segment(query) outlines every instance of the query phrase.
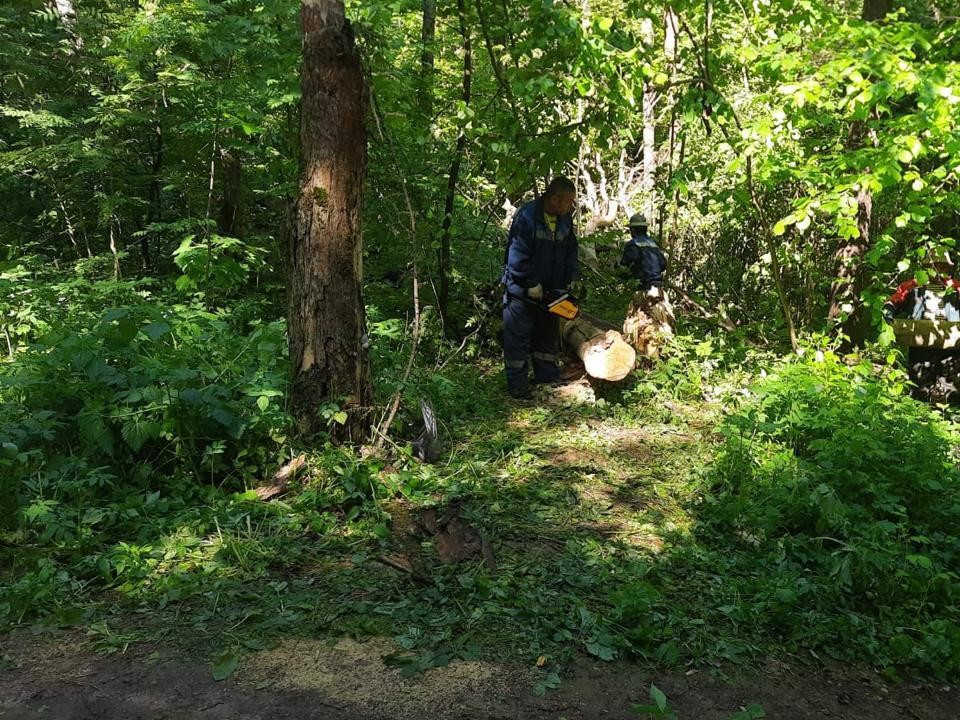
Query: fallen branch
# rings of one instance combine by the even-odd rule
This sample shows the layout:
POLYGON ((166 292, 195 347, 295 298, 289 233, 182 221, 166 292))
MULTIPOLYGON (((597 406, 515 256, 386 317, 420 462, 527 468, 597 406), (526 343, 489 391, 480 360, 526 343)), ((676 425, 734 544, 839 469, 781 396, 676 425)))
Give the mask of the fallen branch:
POLYGON ((273 476, 269 484, 255 488, 254 491, 259 499, 265 501, 273 498, 285 492, 288 487, 290 482, 303 467, 306 463, 306 454, 300 454, 280 468, 273 476))
POLYGON ((735 322, 726 315, 713 313, 691 298, 688 294, 671 284, 665 284, 669 291, 679 296, 684 303, 692 308, 700 314, 703 318, 717 323, 723 329, 729 332, 736 330, 738 326, 735 322))

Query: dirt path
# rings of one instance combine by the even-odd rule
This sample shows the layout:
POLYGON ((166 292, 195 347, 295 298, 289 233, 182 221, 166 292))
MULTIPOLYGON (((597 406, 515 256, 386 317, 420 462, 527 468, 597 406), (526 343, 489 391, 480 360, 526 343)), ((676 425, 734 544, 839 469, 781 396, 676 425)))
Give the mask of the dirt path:
POLYGON ((406 681, 380 659, 392 645, 387 641, 293 642, 245 658, 240 670, 225 682, 214 682, 208 665, 183 658, 170 648, 136 648, 123 655, 99 655, 85 647, 81 636, 68 635, 52 638, 18 634, 0 638, 0 719, 49 718, 69 720, 153 720, 193 718, 208 720, 278 720, 286 718, 325 720, 460 718, 475 720, 637 718, 629 710, 634 703, 647 701, 651 679, 666 693, 680 720, 725 720, 750 702, 763 706, 767 717, 785 720, 843 719, 896 720, 953 720, 960 717, 960 691, 945 687, 885 686, 869 673, 794 671, 780 664, 730 683, 707 671, 651 675, 648 670, 625 664, 605 664, 585 661, 572 668, 560 689, 541 698, 531 694, 532 671, 481 662, 455 664, 406 681))

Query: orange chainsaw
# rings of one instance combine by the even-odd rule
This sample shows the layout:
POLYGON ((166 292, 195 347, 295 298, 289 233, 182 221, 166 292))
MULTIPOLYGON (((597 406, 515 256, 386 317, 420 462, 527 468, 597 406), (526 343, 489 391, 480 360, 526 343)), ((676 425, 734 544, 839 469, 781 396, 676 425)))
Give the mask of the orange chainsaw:
POLYGON ((567 320, 574 320, 580 313, 579 301, 573 295, 566 291, 545 291, 542 300, 537 301, 525 296, 519 296, 511 293, 509 297, 518 299, 525 303, 567 320))

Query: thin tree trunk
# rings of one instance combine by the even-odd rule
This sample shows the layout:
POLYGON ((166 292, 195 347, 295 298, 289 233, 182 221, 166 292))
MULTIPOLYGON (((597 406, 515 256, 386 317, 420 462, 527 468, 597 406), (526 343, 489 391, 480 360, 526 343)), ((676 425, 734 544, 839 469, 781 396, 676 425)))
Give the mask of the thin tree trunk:
POLYGON ((302 432, 309 433, 329 427, 333 439, 360 441, 368 436, 372 418, 372 385, 362 292, 361 197, 366 164, 365 93, 362 67, 342 1, 302 0, 303 66, 301 72, 301 181, 294 230, 290 245, 288 330, 292 370, 291 407, 302 432), (346 413, 338 416, 332 405, 346 413))
MULTIPOLYGON (((648 78, 644 80, 643 93, 643 125, 642 130, 643 164, 642 184, 644 200, 644 212, 651 227, 655 221, 656 197, 655 186, 657 165, 656 150, 656 118, 655 111, 658 94, 652 80, 648 78)), ((652 50, 654 42, 654 33, 653 22, 649 19, 645 19, 641 25, 641 36, 648 51, 652 50)))
POLYGON ((882 20, 893 10, 893 0, 864 0, 861 17, 864 21, 875 21, 882 20))
MULTIPOLYGON (((154 223, 159 223, 163 221, 162 210, 162 188, 160 174, 163 165, 164 151, 163 133, 162 126, 158 117, 156 122, 155 131, 156 136, 151 168, 151 178, 149 190, 149 204, 147 225, 154 223)), ((146 273, 152 268, 150 245, 150 235, 144 233, 140 239, 141 263, 142 270, 146 273)), ((153 109, 157 113, 157 106, 153 109)))
MULTIPOLYGON (((118 281, 121 280, 121 268, 118 248, 116 242, 116 237, 114 231, 114 219, 110 218, 108 221, 109 247, 113 256, 114 264, 114 281, 118 281)), ((119 222, 118 224, 118 231, 119 229, 119 222)))
MULTIPOLYGON (((667 191, 671 187, 675 168, 674 157, 679 128, 674 82, 677 72, 677 54, 678 44, 677 40, 678 24, 676 13, 672 6, 667 5, 664 12, 664 54, 669 70, 668 75, 669 89, 665 95, 670 108, 670 117, 668 130, 667 172, 666 185, 667 191)), ((662 246, 669 248, 673 241, 673 224, 675 219, 678 191, 674 190, 673 206, 668 206, 669 200, 665 193, 661 201, 661 220, 658 234, 662 246), (670 234, 666 235, 668 219, 671 225, 670 234)))
POLYGON ((219 232, 223 235, 230 237, 241 237, 242 183, 242 165, 238 155, 226 148, 220 148, 222 183, 222 195, 218 223, 219 232))
MULTIPOLYGON (((466 131, 463 127, 458 136, 454 156, 449 169, 445 206, 439 254, 439 283, 438 304, 440 313, 445 323, 448 313, 450 262, 451 230, 457 182, 466 144, 466 131)), ((462 89, 462 98, 465 106, 469 107, 471 96, 472 70, 472 52, 470 32, 467 23, 465 0, 457 0, 459 27, 463 42, 464 58, 462 89)))
POLYGON ((52 6, 57 13, 63 26, 71 37, 75 52, 83 49, 83 41, 77 30, 77 15, 73 0, 52 0, 52 6))
MULTIPOLYGON (((80 250, 76 238, 75 228, 68 212, 63 198, 59 191, 55 181, 51 180, 51 184, 60 209, 65 224, 65 228, 67 236, 78 257, 80 257, 80 250)), ((88 246, 88 255, 90 254, 88 246)))
POLYGON ((432 118, 433 110, 434 46, 436 30, 436 0, 423 0, 422 5, 421 52, 421 84, 420 105, 423 115, 428 118, 432 118))

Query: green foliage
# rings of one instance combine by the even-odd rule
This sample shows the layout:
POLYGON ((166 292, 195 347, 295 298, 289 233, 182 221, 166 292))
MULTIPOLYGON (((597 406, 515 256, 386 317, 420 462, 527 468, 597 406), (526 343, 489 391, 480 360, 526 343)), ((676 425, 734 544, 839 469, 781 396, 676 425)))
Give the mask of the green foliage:
MULTIPOLYGON (((82 2, 74 29, 36 0, 14 0, 0 7, 0 440, 0 560, 0 628, 34 622, 39 630, 83 624, 105 651, 181 629, 220 651, 211 671, 227 678, 244 656, 290 633, 386 634, 401 648, 390 660, 407 675, 486 653, 543 661, 537 692, 553 690, 570 655, 644 658, 666 668, 693 661, 748 662, 764 654, 815 653, 873 663, 889 672, 956 677, 959 667, 956 430, 905 396, 903 376, 885 363, 848 365, 829 352, 776 362, 783 329, 771 268, 779 259, 793 315, 807 329, 821 324, 837 246, 857 233, 858 191, 871 190, 874 212, 865 299, 873 303, 896 273, 914 274, 928 250, 957 240, 957 27, 907 8, 883 23, 862 23, 850 3, 670 4, 681 22, 674 56, 665 55, 664 6, 596 1, 588 14, 568 2, 466 3, 473 54, 473 101, 461 101, 464 47, 452 4, 440 4, 430 74, 422 66, 420 2, 347 2, 372 89, 363 257, 377 404, 401 393, 389 459, 325 445, 297 446, 286 410, 287 364, 280 271, 298 168, 298 2, 82 2), (661 165, 653 178, 673 283, 739 328, 723 333, 685 318, 660 359, 590 405, 564 401, 544 410, 505 405, 492 319, 498 312, 505 198, 517 205, 551 173, 587 174, 622 207, 647 200, 641 177, 644 91, 657 97, 652 142, 661 165), (402 513, 462 500, 470 521, 493 542, 498 573, 479 563, 443 566, 429 537, 404 546, 402 513), (443 221, 448 173, 455 159, 462 163, 452 216, 452 311, 442 324, 435 310, 431 270, 443 221), (421 396, 437 409, 445 460, 435 465, 416 464, 406 443, 417 431, 421 396), (285 496, 263 503, 250 491, 302 450, 310 459, 285 496), (414 267, 422 310, 417 363, 406 377, 414 267), (423 576, 389 572, 379 560, 402 549, 424 563, 423 576), (229 183, 224 150, 241 162, 239 189, 229 183), (220 215, 235 202, 242 220, 228 231, 220 215), (135 631, 122 626, 131 616, 156 620, 135 631), (755 205, 771 223, 772 250, 755 205)), ((590 307, 619 322, 627 293, 605 281, 603 266, 588 275, 590 307)), ((653 688, 647 714, 669 716, 666 697, 653 688)), ((332 425, 344 421, 339 398, 321 410, 332 425)), ((597 246, 608 252, 622 238, 610 228, 597 246)))
POLYGON ((736 538, 749 556, 762 559, 770 575, 753 587, 768 607, 769 629, 794 638, 801 628, 817 637, 816 623, 830 615, 830 637, 858 637, 859 647, 881 664, 918 666, 932 673, 952 673, 958 666, 957 625, 944 619, 953 615, 960 583, 954 567, 959 547, 953 529, 960 518, 959 479, 953 450, 956 439, 951 428, 904 395, 902 374, 891 368, 877 370, 867 361, 850 366, 828 351, 815 358, 788 361, 758 386, 755 396, 721 426, 727 440, 712 478, 710 528, 736 538))
POLYGON ((176 283, 177 290, 187 290, 206 289, 228 293, 236 291, 248 282, 253 272, 265 268, 263 257, 267 251, 234 238, 213 234, 204 239, 192 235, 185 237, 173 254, 174 261, 183 273, 176 283))
POLYGON ((668 700, 665 694, 655 685, 651 683, 650 690, 650 696, 651 704, 642 706, 640 705, 634 706, 633 711, 635 714, 644 715, 648 718, 664 718, 667 720, 677 720, 677 715, 668 705, 668 700))

